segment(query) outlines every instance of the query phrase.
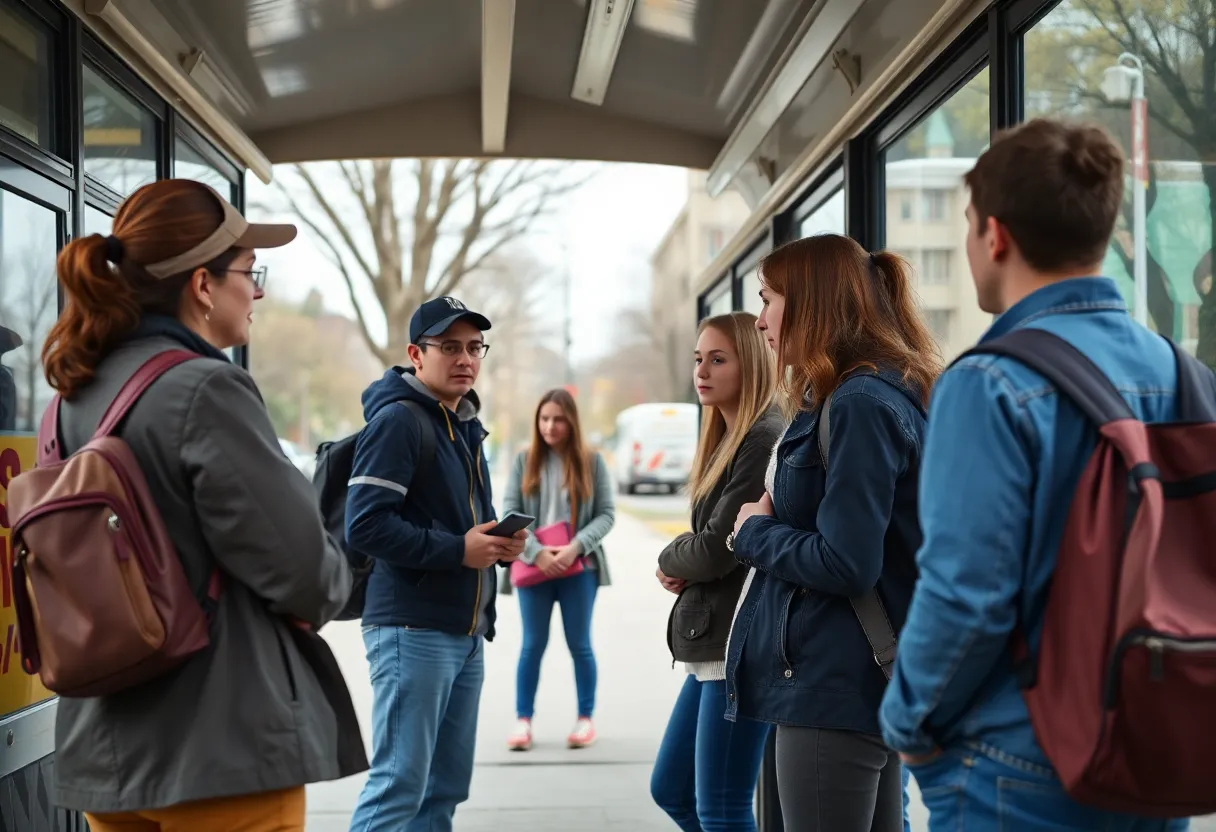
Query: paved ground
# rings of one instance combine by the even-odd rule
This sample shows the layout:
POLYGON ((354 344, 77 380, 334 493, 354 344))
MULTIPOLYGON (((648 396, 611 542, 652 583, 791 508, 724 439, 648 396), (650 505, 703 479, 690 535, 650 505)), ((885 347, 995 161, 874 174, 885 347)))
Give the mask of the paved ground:
MULTIPOLYGON (((573 832, 628 829, 634 832, 669 832, 676 827, 649 801, 649 773, 671 707, 683 678, 682 670, 672 669, 663 634, 672 598, 653 579, 656 555, 669 537, 686 526, 684 498, 659 495, 619 497, 618 523, 606 542, 615 584, 599 596, 594 627, 600 679, 597 711, 598 745, 583 751, 567 751, 563 744, 576 713, 573 676, 556 612, 537 705, 536 728, 537 749, 524 755, 505 751, 505 739, 514 718, 514 671, 521 640, 517 601, 499 596, 499 637, 487 648, 485 685, 480 713, 477 764, 470 801, 457 811, 455 832, 573 832)), ((332 624, 323 631, 337 652, 367 734, 372 699, 358 623, 332 624)), ((345 832, 363 777, 310 787, 308 832, 345 832)), ((926 830, 926 814, 913 793, 913 830, 926 830)), ((1216 821, 1194 822, 1193 832, 1216 832, 1216 821)))

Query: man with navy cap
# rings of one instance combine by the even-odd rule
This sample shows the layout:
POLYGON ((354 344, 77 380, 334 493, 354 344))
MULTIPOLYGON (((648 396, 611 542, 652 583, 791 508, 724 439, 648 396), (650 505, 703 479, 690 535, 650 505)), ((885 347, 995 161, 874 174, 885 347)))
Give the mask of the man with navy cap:
POLYGON ((352 819, 351 832, 450 831, 456 806, 467 799, 472 772, 479 700, 484 675, 483 642, 494 637, 496 581, 495 564, 512 562, 523 551, 525 532, 506 539, 485 534, 495 523, 488 467, 481 447, 487 434, 478 419, 474 386, 488 346, 483 337, 491 322, 453 297, 438 297, 421 305, 410 320, 409 367, 394 367, 365 391, 363 401, 367 424, 357 441, 347 500, 347 537, 349 546, 374 559, 361 621, 373 687, 373 756, 371 772, 352 819), (434 457, 422 464, 422 431, 433 432, 434 457), (421 421, 402 400, 417 402, 429 417, 421 421))

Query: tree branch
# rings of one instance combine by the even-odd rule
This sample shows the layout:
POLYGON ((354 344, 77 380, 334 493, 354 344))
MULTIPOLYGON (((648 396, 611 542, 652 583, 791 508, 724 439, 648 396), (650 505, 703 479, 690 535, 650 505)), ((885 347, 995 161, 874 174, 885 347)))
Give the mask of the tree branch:
MULTIPOLYGON (((350 231, 312 176, 302 165, 292 165, 295 171, 306 185, 313 199, 326 216, 328 220, 369 280, 377 290, 377 295, 381 294, 379 288, 381 282, 378 273, 365 258, 359 249, 350 231)), ((283 190, 296 213, 301 213, 294 199, 283 190)), ((321 231, 314 229, 315 233, 325 236, 321 231)))

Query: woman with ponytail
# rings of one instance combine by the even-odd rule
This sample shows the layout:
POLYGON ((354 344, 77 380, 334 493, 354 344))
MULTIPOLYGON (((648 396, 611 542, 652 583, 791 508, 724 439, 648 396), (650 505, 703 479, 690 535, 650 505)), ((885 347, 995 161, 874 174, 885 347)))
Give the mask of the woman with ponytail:
POLYGON ((869 253, 848 237, 826 234, 796 241, 774 251, 760 264, 763 310, 757 324, 778 356, 781 404, 791 421, 770 462, 764 497, 740 509, 730 544, 737 558, 750 569, 727 648, 727 719, 748 718, 776 724, 777 777, 784 823, 800 832, 900 832, 905 826, 899 757, 882 743, 877 712, 894 655, 894 638, 903 623, 916 579, 915 554, 922 538, 917 517, 917 484, 928 397, 940 367, 933 340, 917 311, 907 262, 891 252, 869 253))
POLYGON ((131 449, 198 599, 204 599, 212 572, 221 576, 222 590, 211 614, 211 645, 163 676, 105 697, 59 699, 56 722, 55 805, 85 812, 93 832, 120 830, 304 830, 304 785, 366 770, 357 724, 342 719, 350 704, 341 677, 314 631, 340 611, 350 591, 351 576, 344 556, 325 533, 310 485, 285 458, 255 384, 246 372, 228 362, 223 350, 248 343, 254 301, 263 294, 265 269, 255 266, 256 249, 285 245, 296 236, 294 226, 250 224, 212 188, 189 180, 162 180, 139 189, 119 207, 111 236, 92 235, 72 242, 61 252, 56 269, 68 301, 43 350, 46 378, 60 395, 59 438, 66 457, 87 443, 119 391, 142 364, 166 351, 189 351, 198 356, 165 372, 136 402, 116 433, 131 449))

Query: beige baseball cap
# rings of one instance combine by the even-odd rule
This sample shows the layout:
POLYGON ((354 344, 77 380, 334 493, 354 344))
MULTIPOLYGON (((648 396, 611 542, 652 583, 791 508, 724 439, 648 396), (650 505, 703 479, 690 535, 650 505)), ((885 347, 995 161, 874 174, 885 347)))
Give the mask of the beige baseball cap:
POLYGON ((145 267, 146 271, 155 278, 162 279, 203 266, 232 248, 255 249, 277 248, 290 243, 297 235, 297 226, 290 224, 271 224, 249 223, 232 205, 210 186, 198 183, 211 193, 221 206, 224 220, 211 236, 184 253, 145 267))

